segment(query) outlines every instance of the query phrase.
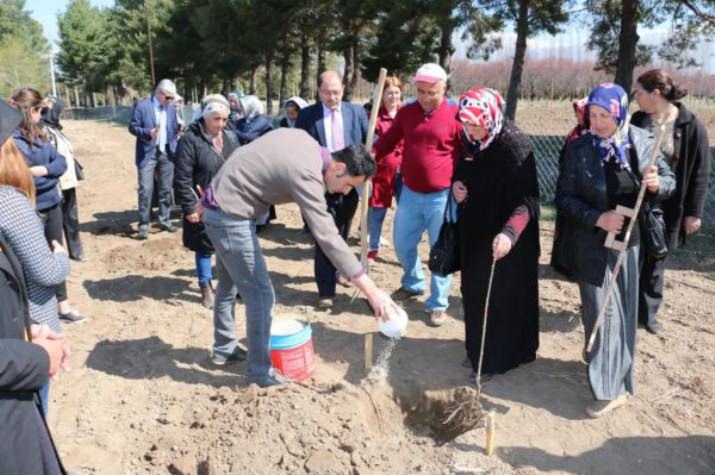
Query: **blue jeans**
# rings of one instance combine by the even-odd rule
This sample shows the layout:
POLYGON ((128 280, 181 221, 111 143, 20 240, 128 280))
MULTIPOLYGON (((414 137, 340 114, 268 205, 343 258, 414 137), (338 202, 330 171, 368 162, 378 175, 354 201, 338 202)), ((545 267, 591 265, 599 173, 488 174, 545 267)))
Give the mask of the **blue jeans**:
POLYGON ((157 150, 155 157, 148 160, 142 167, 138 169, 138 194, 139 228, 147 228, 149 224, 155 172, 158 168, 158 175, 157 179, 159 208, 160 208, 158 220, 161 225, 168 225, 170 222, 170 214, 172 203, 172 187, 174 172, 174 166, 168 155, 157 150))
POLYGON ((214 353, 227 357, 233 352, 237 345, 235 333, 235 308, 237 291, 241 294, 245 306, 246 322, 246 334, 248 346, 247 371, 247 382, 250 384, 268 376, 271 366, 269 345, 272 316, 272 309, 275 299, 274 291, 256 234, 255 221, 231 216, 217 210, 205 209, 204 220, 206 230, 215 248, 218 280, 214 306, 214 353))
POLYGON ((195 254, 196 272, 197 270, 198 281, 200 286, 206 285, 210 283, 212 279, 212 253, 204 253, 196 252, 195 254))
POLYGON ((47 381, 39 391, 39 396, 42 408, 43 414, 46 418, 48 414, 50 384, 51 380, 49 378, 47 381))
POLYGON ((374 251, 379 250, 381 233, 384 221, 388 208, 384 207, 370 207, 368 211, 368 215, 367 219, 369 239, 369 250, 374 251))
MULTIPOLYGON (((411 292, 418 293, 424 292, 426 285, 420 257, 418 253, 418 246, 425 231, 428 232, 430 246, 436 242, 443 222, 445 209, 449 193, 449 189, 431 193, 421 193, 413 191, 405 185, 402 190, 393 225, 393 242, 396 254, 404 272, 401 281, 402 287, 411 292)), ((444 277, 432 274, 430 284, 430 295, 425 305, 428 311, 439 310, 445 311, 448 306, 448 298, 451 281, 451 276, 444 277)))

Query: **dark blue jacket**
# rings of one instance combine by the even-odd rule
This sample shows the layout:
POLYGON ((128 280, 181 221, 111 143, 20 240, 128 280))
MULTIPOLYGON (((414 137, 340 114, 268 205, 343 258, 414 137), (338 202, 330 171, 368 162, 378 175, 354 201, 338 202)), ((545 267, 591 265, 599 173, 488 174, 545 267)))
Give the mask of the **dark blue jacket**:
MULTIPOLYGON (((150 130, 158 126, 151 96, 139 102, 133 107, 129 124, 129 132, 133 135, 137 137, 135 152, 135 158, 137 167, 141 168, 151 159, 155 157, 156 140, 151 137, 150 130)), ((171 157, 175 153, 178 141, 178 129, 176 117, 176 111, 170 102, 166 107, 167 113, 167 154, 171 157)))
MULTIPOLYGON (((367 114, 362 106, 356 105, 343 101, 341 104, 341 112, 343 120, 344 142, 345 146, 364 144, 367 136, 368 122, 367 114)), ((300 128, 307 131, 322 147, 327 147, 326 141, 324 120, 323 113, 323 104, 319 102, 308 107, 301 109, 296 124, 296 128, 300 128)))
POLYGON ((18 147, 23 154, 29 167, 38 166, 43 166, 47 168, 48 174, 42 177, 35 176, 33 177, 36 189, 36 209, 41 212, 46 210, 60 203, 62 199, 61 192, 59 186, 59 179, 67 168, 67 163, 65 157, 60 154, 50 143, 43 143, 39 141, 35 141, 31 146, 29 141, 20 134, 19 130, 15 130, 13 136, 18 147))
POLYGON ((263 135, 273 130, 273 122, 267 115, 258 115, 249 122, 244 118, 239 119, 236 125, 236 132, 240 145, 246 145, 263 135))

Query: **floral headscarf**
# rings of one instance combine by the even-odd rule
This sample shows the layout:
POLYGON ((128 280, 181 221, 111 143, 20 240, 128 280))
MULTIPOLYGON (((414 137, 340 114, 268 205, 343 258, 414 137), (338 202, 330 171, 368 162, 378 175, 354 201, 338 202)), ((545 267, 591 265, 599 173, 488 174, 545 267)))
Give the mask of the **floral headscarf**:
MULTIPOLYGON (((483 127, 486 131, 486 136, 479 141, 479 149, 484 150, 489 146, 502 129, 504 121, 502 110, 503 99, 498 91, 487 88, 475 88, 469 90, 460 98, 459 105, 458 119, 462 122, 483 127)), ((468 140, 472 141, 465 127, 464 132, 468 140)))
POLYGON ((631 169, 626 149, 631 145, 628 138, 629 117, 628 108, 628 96, 622 87, 613 83, 605 83, 596 87, 589 96, 586 107, 599 106, 610 113, 617 125, 617 130, 610 138, 601 138, 591 131, 595 148, 604 162, 615 160, 623 169, 631 169))

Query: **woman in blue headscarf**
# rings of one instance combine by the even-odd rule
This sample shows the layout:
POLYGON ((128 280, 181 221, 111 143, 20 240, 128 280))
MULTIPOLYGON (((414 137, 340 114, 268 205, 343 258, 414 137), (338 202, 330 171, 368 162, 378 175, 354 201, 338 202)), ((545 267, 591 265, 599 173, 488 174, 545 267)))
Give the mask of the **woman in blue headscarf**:
MULTIPOLYGON (((561 162, 556 194, 557 210, 565 219, 559 236, 568 252, 562 252, 560 263, 579 284, 586 341, 590 338, 620 251, 604 247, 607 232, 623 233, 628 225, 623 216, 615 212, 616 205, 634 208, 642 181, 646 186, 645 200, 661 200, 670 196, 675 186, 673 175, 660 152, 655 166, 648 166, 655 143, 653 135, 642 129, 629 125, 628 98, 624 90, 618 85, 607 83, 595 88, 589 96, 585 111, 591 128, 589 132, 567 144, 564 158, 561 162)), ((600 417, 627 402, 628 395, 634 394, 633 366, 638 309, 639 254, 640 238, 639 227, 635 226, 627 244, 622 267, 591 353, 584 356, 588 363, 588 376, 595 402, 586 409, 590 417, 600 417)))

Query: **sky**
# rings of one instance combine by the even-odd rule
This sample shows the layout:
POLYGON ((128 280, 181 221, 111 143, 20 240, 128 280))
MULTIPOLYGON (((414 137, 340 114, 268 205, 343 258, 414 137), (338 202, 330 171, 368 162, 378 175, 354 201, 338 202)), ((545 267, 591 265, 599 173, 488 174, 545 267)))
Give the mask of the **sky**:
MULTIPOLYGON (((57 24, 57 14, 64 11, 70 0, 26 0, 25 4, 26 10, 30 11, 33 18, 40 22, 43 27, 45 36, 52 42, 53 51, 57 51, 57 47, 56 43, 58 39, 59 35, 57 24)), ((114 0, 89 0, 91 5, 100 7, 111 6, 114 4, 114 0)))

